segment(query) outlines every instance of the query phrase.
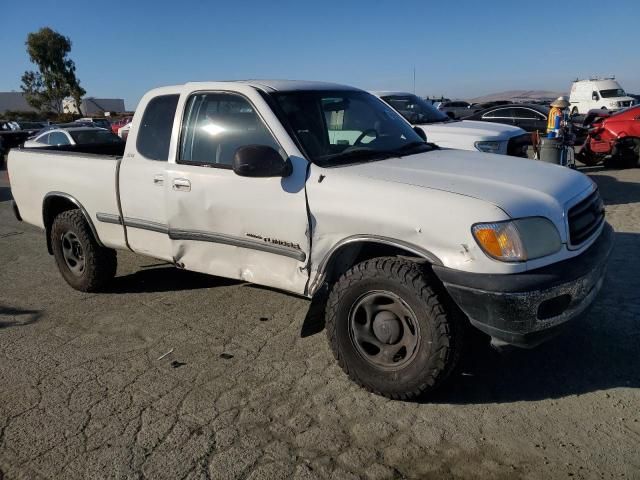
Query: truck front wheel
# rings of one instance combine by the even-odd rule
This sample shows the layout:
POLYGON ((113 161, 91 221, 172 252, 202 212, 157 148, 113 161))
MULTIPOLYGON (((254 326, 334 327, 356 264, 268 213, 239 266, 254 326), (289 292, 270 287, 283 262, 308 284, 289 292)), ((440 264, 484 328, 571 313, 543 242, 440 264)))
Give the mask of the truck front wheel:
POLYGON ((69 210, 61 213, 55 217, 51 230, 51 243, 54 255, 59 271, 68 284, 75 289, 86 292, 98 291, 115 276, 117 265, 117 259, 115 251, 98 245, 82 213, 78 210, 69 210))
POLYGON ((362 262, 343 274, 331 289, 326 310, 326 325, 328 338, 335 357, 341 367, 356 383, 370 391, 394 399, 412 399, 437 387, 453 370, 460 356, 462 327, 461 319, 455 308, 445 308, 446 300, 436 290, 419 265, 408 260, 395 257, 383 257, 362 262))

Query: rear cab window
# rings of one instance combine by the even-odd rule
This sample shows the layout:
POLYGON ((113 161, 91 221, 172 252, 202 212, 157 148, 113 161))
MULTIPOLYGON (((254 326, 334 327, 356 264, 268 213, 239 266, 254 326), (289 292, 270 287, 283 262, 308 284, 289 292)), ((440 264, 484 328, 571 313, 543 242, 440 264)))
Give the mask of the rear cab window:
POLYGON ((145 110, 140 124, 136 142, 136 148, 139 154, 150 160, 163 161, 168 161, 170 143, 174 120, 179 96, 178 94, 172 94, 158 96, 150 100, 145 110))

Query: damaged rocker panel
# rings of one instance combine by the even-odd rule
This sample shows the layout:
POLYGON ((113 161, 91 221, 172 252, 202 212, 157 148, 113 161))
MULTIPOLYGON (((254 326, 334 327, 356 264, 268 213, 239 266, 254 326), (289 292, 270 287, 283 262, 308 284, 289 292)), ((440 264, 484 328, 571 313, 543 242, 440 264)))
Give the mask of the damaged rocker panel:
MULTIPOLYGON (((154 232, 167 234, 171 240, 180 240, 201 241, 228 245, 256 250, 288 257, 303 262, 306 260, 306 254, 298 248, 291 247, 264 242, 247 238, 242 238, 225 234, 185 230, 175 229, 171 229, 167 226, 159 223, 135 218, 124 217, 124 225, 128 227, 149 230, 154 232)), ((122 219, 119 215, 103 213, 99 213, 95 216, 99 222, 116 224, 123 225, 122 219)))

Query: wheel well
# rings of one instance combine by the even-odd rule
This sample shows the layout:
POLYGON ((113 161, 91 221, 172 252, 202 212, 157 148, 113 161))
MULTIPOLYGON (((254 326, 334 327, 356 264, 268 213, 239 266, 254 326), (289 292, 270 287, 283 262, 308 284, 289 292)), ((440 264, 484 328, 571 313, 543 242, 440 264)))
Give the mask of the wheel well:
POLYGON ((89 225, 95 239, 101 245, 93 224, 84 207, 74 198, 69 195, 55 192, 46 195, 43 204, 43 224, 44 224, 47 247, 49 254, 53 254, 50 235, 52 225, 55 218, 62 212, 70 210, 79 209, 82 213, 85 219, 89 225))
MULTIPOLYGON (((427 265, 438 262, 437 258, 428 253, 417 252, 411 248, 379 241, 371 240, 369 241, 359 241, 344 244, 331 253, 324 266, 320 265, 320 273, 324 278, 324 283, 332 284, 344 273, 355 265, 366 260, 378 257, 396 256, 408 258, 417 263, 423 263, 427 265)), ((320 288, 321 284, 316 286, 320 288)))

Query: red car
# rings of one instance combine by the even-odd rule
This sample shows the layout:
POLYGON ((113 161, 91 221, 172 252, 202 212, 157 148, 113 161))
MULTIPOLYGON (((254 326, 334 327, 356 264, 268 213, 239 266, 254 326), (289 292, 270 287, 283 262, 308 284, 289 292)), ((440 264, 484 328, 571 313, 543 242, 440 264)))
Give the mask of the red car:
POLYGON ((587 165, 595 165, 602 162, 607 166, 626 167, 640 166, 640 104, 612 114, 603 111, 590 111, 585 120, 585 124, 589 127, 588 134, 583 147, 580 152, 576 154, 576 159, 587 165))
POLYGON ((118 134, 118 129, 131 122, 132 118, 133 117, 126 117, 112 123, 111 125, 111 129, 113 133, 118 134))

